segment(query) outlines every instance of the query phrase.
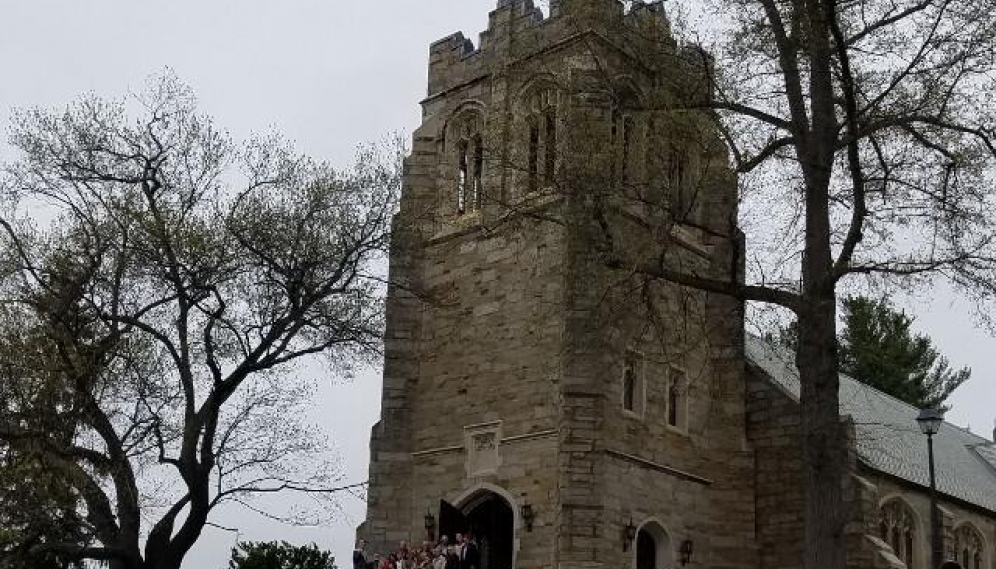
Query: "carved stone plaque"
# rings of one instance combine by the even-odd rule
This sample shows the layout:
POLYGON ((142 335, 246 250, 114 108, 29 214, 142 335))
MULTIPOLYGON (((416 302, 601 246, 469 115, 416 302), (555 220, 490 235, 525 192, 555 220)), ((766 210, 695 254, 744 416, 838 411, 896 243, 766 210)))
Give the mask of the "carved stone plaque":
POLYGON ((468 478, 495 473, 501 462, 500 451, 501 429, 501 422, 496 422, 465 427, 465 447, 467 452, 466 465, 468 478))

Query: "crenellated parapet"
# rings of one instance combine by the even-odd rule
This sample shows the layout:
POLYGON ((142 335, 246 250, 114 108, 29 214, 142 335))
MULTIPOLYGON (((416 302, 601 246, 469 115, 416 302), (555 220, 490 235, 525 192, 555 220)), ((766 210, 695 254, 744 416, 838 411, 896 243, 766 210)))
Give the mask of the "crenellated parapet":
POLYGON ((472 40, 466 38, 462 32, 458 32, 432 43, 430 47, 428 87, 428 94, 432 95, 444 91, 449 87, 456 72, 468 66, 467 61, 473 54, 478 53, 472 40))
POLYGON ((671 26, 662 0, 635 3, 627 10, 621 0, 551 0, 548 16, 531 0, 498 0, 496 7, 489 15, 488 28, 481 33, 476 44, 462 33, 456 33, 431 44, 428 84, 428 95, 432 97, 460 85, 480 78, 585 33, 593 33, 634 53, 647 53, 647 42, 653 43, 654 50, 673 50, 676 45, 671 34, 671 26))
MULTIPOLYGON (((577 139, 639 138, 655 148, 679 129, 686 141, 700 138, 701 154, 724 156, 723 145, 698 124, 703 117, 680 112, 710 99, 713 76, 711 57, 696 45, 676 42, 663 1, 626 3, 616 0, 552 0, 546 15, 533 0, 497 0, 496 8, 489 13, 488 24, 476 43, 460 32, 431 44, 428 78, 428 96, 423 102, 423 122, 416 136, 438 162, 434 174, 437 181, 418 193, 428 202, 439 200, 438 206, 427 206, 440 215, 426 232, 433 235, 448 231, 441 220, 456 215, 465 221, 500 214, 485 207, 473 208, 474 187, 484 187, 497 194, 499 202, 539 187, 537 179, 549 171, 589 179, 608 176, 619 167, 611 144, 604 153, 587 151, 592 159, 561 165, 546 156, 577 151, 577 139)), ((639 165, 643 175, 676 157, 639 165)), ((631 148, 632 142, 618 143, 631 148)))

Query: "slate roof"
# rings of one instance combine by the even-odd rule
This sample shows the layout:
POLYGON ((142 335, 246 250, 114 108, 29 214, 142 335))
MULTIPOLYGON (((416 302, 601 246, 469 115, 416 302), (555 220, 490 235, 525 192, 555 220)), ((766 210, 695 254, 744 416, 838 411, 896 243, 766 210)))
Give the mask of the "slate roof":
MULTIPOLYGON (((842 416, 850 415, 855 422, 858 458, 870 468, 929 489, 928 451, 926 442, 915 421, 919 409, 842 374, 840 389, 840 411, 842 416)), ((996 513, 996 449, 990 441, 945 422, 934 439, 938 491, 981 507, 996 513)), ((773 382, 795 400, 799 398, 799 376, 790 351, 748 334, 746 341, 746 353, 748 361, 760 368, 773 382)))

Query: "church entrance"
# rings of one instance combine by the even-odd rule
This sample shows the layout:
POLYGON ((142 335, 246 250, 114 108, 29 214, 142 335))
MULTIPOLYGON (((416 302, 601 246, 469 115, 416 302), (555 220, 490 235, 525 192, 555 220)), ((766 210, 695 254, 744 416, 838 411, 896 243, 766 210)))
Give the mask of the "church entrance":
POLYGON ((644 524, 637 533, 635 544, 635 569, 669 569, 672 565, 671 543, 668 534, 660 524, 652 521, 644 524))
POLYGON ((638 535, 636 548, 637 552, 637 558, 636 569, 658 569, 656 556, 657 550, 657 545, 653 537, 645 530, 641 530, 638 535))
POLYGON ((514 513, 512 507, 504 498, 493 492, 484 490, 470 497, 458 509, 443 500, 440 509, 440 534, 449 536, 451 543, 455 541, 455 534, 472 532, 478 545, 481 559, 480 569, 513 569, 514 549, 514 513))

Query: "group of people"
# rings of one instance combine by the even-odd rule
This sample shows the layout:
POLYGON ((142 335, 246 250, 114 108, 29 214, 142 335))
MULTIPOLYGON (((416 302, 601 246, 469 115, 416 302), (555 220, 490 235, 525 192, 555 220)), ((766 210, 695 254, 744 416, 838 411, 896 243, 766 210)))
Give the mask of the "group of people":
POLYGON ((359 539, 353 553, 353 569, 480 569, 480 549, 472 531, 465 534, 457 533, 453 543, 445 534, 436 543, 424 541, 421 548, 411 548, 406 541, 402 541, 396 551, 385 556, 376 551, 371 558, 366 550, 368 545, 365 539, 359 539))

